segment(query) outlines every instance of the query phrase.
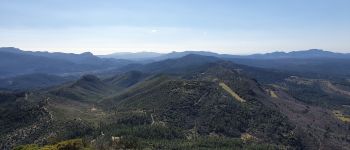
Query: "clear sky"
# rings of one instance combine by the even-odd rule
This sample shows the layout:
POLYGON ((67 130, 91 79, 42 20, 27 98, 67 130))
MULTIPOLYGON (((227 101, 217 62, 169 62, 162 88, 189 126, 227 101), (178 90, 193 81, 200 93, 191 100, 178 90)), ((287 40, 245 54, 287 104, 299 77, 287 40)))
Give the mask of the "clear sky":
POLYGON ((90 51, 96 54, 103 54, 126 51, 136 52, 143 51, 165 52, 191 50, 207 50, 222 53, 240 54, 261 53, 281 50, 286 51, 316 48, 340 52, 350 52, 350 0, 344 0, 0 0, 0 47, 11 46, 27 50, 41 50, 80 53, 84 51, 90 51))

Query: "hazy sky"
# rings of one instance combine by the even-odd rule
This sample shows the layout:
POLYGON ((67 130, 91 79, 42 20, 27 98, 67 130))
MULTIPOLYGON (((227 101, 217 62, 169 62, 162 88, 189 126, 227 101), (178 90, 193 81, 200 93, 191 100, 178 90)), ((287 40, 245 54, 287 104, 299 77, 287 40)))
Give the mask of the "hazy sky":
POLYGON ((221 53, 242 54, 259 53, 281 50, 285 51, 318 48, 341 52, 350 52, 350 0, 345 0, 0 0, 0 47, 11 46, 27 50, 43 50, 79 53, 85 51, 90 51, 96 54, 102 54, 125 51, 151 51, 162 52, 192 50, 208 50, 221 53))

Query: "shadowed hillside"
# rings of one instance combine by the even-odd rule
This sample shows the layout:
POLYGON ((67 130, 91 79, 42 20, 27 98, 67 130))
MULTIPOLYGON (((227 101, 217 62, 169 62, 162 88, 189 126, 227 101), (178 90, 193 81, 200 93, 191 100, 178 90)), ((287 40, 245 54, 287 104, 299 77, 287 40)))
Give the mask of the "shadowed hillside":
POLYGON ((194 55, 189 55, 178 59, 171 59, 153 63, 124 68, 118 74, 98 77, 94 75, 85 75, 74 81, 48 89, 30 92, 17 93, 4 93, 1 105, 3 122, 10 125, 2 127, 2 147, 7 148, 25 144, 54 145, 61 141, 78 138, 82 138, 87 147, 98 149, 194 149, 211 149, 215 148, 230 149, 327 149, 331 148, 342 149, 349 147, 348 127, 346 105, 346 98, 349 85, 341 80, 333 81, 322 79, 297 78, 290 72, 257 68, 236 64, 213 57, 194 55), (10 116, 20 116, 13 121, 10 116), (12 108, 21 108, 19 112, 12 108), (326 106, 318 104, 325 102, 326 106))

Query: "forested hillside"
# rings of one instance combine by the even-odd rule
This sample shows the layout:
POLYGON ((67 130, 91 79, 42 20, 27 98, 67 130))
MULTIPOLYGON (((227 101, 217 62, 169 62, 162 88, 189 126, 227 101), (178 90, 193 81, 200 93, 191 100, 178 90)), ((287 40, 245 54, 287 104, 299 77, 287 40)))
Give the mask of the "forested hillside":
POLYGON ((76 80, 46 89, 36 90, 25 92, 2 92, 0 104, 1 138, 1 149, 8 149, 14 148, 21 149, 53 147, 57 146, 61 141, 73 139, 83 139, 77 143, 83 147, 91 149, 235 149, 349 149, 349 124, 348 97, 350 87, 346 80, 312 79, 305 77, 293 76, 299 73, 287 72, 257 68, 237 64, 212 57, 196 55, 189 55, 181 58, 166 60, 134 67, 125 68, 115 75, 107 75, 100 77, 93 75, 85 75, 76 80))

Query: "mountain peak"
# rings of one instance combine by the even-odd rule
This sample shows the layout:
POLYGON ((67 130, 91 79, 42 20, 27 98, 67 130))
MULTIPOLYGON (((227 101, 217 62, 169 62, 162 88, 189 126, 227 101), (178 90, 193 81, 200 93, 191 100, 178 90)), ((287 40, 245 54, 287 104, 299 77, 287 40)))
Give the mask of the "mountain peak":
POLYGON ((88 75, 84 75, 70 86, 73 87, 80 87, 86 89, 103 89, 105 86, 105 84, 97 77, 93 75, 87 74, 88 75))
POLYGON ((318 52, 326 52, 322 49, 310 49, 308 50, 305 51, 318 52))
POLYGON ((18 49, 20 48, 12 47, 0 47, 0 51, 3 52, 20 52, 23 50, 18 49))
POLYGON ((92 56, 94 55, 90 52, 83 52, 85 53, 81 53, 80 55, 88 56, 92 56))
POLYGON ((294 51, 288 53, 304 53, 313 54, 328 53, 335 53, 333 52, 327 51, 320 49, 310 49, 308 50, 294 51))
POLYGON ((310 50, 305 50, 286 52, 281 52, 279 51, 270 53, 262 54, 256 54, 248 56, 250 58, 254 58, 271 59, 290 58, 344 58, 349 57, 349 55, 341 53, 331 52, 332 51, 327 51, 320 49, 308 49, 310 50))

